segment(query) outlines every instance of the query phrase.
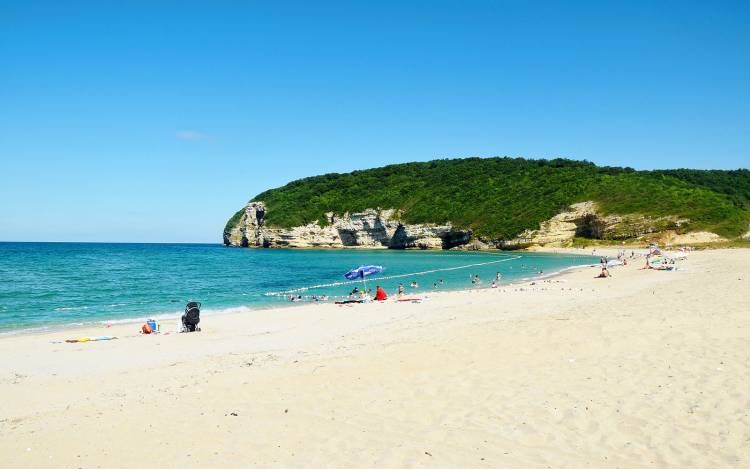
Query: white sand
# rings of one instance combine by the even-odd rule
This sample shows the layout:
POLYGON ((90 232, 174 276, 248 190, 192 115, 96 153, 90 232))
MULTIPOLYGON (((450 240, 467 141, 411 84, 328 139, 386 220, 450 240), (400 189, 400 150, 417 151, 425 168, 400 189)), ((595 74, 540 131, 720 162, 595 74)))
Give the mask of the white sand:
POLYGON ((668 467, 750 467, 750 250, 694 252, 678 272, 640 271, 641 261, 613 271, 612 279, 594 279, 595 268, 564 275, 562 282, 475 292, 443 293, 421 304, 321 305, 203 318, 203 333, 136 337, 134 325, 0 338, 0 467, 320 467, 668 467), (124 337, 115 341, 76 344, 50 343, 64 338, 105 334, 124 337))

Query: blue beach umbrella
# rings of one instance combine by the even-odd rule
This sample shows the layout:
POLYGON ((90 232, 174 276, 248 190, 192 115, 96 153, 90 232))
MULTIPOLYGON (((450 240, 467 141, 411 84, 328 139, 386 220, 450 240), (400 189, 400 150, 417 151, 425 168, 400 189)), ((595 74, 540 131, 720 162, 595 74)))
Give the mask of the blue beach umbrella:
POLYGON ((366 282, 366 277, 375 274, 380 273, 385 269, 381 266, 369 265, 360 265, 360 266, 345 273, 344 277, 350 280, 361 279, 363 280, 365 291, 367 287, 366 282))
POLYGON ((369 265, 362 265, 345 273, 344 277, 350 280, 363 279, 368 276, 376 274, 381 272, 385 269, 381 266, 369 265))

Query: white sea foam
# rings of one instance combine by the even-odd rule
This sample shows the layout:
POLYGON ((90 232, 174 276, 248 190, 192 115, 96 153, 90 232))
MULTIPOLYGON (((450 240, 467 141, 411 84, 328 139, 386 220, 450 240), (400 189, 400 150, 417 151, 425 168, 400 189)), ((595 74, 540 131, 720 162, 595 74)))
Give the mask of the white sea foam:
POLYGON ((69 311, 73 311, 84 310, 88 309, 88 306, 79 306, 75 307, 62 307, 54 308, 54 311, 60 312, 69 311))

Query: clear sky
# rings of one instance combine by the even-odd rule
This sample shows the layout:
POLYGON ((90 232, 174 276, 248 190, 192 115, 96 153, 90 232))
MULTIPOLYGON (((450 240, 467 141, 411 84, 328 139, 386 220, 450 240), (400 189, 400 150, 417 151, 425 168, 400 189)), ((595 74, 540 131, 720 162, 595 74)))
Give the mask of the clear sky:
POLYGON ((750 1, 702 1, 590 2, 560 1, 235 2, 215 1, 47 2, 0 0, 0 240, 219 242, 225 220, 255 194, 299 177, 443 157, 487 156, 566 157, 642 169, 680 167, 729 169, 750 166, 750 1))

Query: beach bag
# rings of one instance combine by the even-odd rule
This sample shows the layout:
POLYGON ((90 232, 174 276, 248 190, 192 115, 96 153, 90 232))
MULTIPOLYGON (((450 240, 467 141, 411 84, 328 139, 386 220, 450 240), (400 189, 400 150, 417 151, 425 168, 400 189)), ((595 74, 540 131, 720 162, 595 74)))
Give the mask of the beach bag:
POLYGON ((152 333, 152 329, 151 327, 148 323, 144 323, 141 329, 143 334, 150 334, 152 333))

